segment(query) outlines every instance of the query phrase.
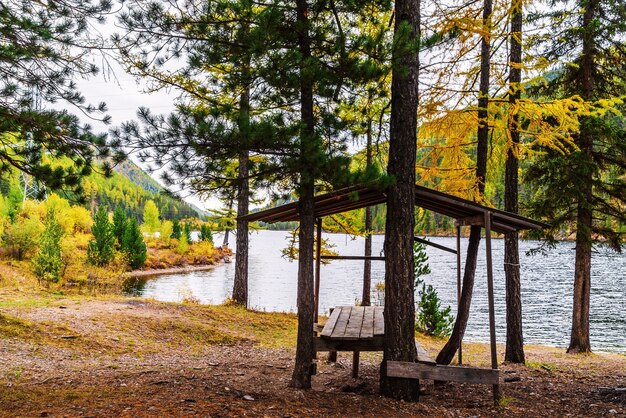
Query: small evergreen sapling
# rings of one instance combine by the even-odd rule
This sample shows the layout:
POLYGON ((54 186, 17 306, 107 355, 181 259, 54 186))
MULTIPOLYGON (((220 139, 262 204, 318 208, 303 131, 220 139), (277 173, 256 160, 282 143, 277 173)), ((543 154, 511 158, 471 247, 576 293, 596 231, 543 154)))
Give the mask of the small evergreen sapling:
POLYGON ((129 222, 123 237, 121 250, 126 254, 129 266, 133 269, 138 269, 143 266, 147 258, 147 248, 137 221, 134 217, 129 222))
POLYGON ((191 231, 191 224, 188 222, 184 224, 183 230, 183 234, 186 238, 188 243, 190 243, 192 242, 191 231))
POLYGON ((55 283, 59 281, 61 277, 62 262, 61 253, 61 239, 63 235, 63 231, 56 219, 54 210, 50 209, 47 213, 45 221, 45 228, 39 242, 39 249, 32 262, 33 266, 33 271, 39 281, 51 282, 55 283))
POLYGON ((207 241, 213 243, 213 238, 211 230, 209 226, 205 224, 202 224, 200 228, 200 240, 203 241, 207 241))
POLYGON ((450 335, 454 319, 451 313, 450 305, 442 310, 440 300, 437 292, 432 285, 426 285, 421 277, 431 272, 428 263, 428 257, 425 250, 425 245, 416 241, 414 244, 414 260, 415 286, 418 290, 418 296, 416 325, 416 330, 425 334, 439 337, 450 335))
POLYGON ((115 236, 117 243, 118 248, 121 247, 124 234, 127 227, 128 221, 127 216, 124 210, 121 205, 118 205, 115 210, 113 217, 113 232, 115 236))
POLYGON ((106 209, 102 206, 100 206, 95 216, 92 228, 92 234, 94 235, 94 239, 89 242, 87 250, 87 259, 90 264, 101 266, 107 265, 114 257, 115 236, 113 231, 113 227, 110 223, 106 209))
POLYGON ((172 238, 177 239, 177 240, 181 238, 181 234, 182 234, 181 228, 179 220, 175 219, 173 222, 171 237, 172 238))

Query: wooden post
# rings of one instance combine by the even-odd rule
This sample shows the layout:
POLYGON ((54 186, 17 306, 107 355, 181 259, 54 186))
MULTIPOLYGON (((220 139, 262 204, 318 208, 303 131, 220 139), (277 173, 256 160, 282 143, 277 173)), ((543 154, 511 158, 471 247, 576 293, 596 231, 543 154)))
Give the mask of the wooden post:
MULTIPOLYGON (((492 251, 491 244, 491 227, 492 215, 490 211, 485 211, 485 230, 486 252, 487 281, 488 289, 489 320, 491 357, 492 369, 497 370, 498 366, 495 327, 495 310, 494 297, 492 251)), ((497 404, 500 398, 499 384, 493 384, 493 391, 494 403, 497 404)))
MULTIPOLYGON (((337 351, 329 351, 328 360, 330 362, 336 362, 337 360, 337 351)), ((334 308, 330 308, 329 316, 333 314, 334 308)))
POLYGON ((359 369, 360 351, 354 351, 353 354, 353 360, 352 375, 353 379, 358 377, 359 369))
MULTIPOLYGON (((461 288, 461 226, 458 224, 457 229, 456 246, 457 254, 456 252, 457 270, 457 311, 460 302, 461 288)), ((458 364, 462 366, 462 338, 459 343, 458 356, 458 364)))
POLYGON ((314 323, 318 323, 319 299, 321 270, 320 272, 321 262, 321 245, 322 221, 320 217, 317 220, 316 254, 315 271, 315 295, 314 318, 314 323))

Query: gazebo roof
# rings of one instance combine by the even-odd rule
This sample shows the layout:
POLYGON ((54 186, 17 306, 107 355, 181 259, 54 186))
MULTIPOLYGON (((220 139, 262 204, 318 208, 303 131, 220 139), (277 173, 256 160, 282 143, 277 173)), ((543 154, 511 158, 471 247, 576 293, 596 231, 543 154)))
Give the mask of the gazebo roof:
MULTIPOLYGON (((421 186, 415 184, 415 202, 416 206, 456 219, 460 225, 480 224, 486 212, 492 213, 492 223, 491 227, 495 232, 503 233, 529 229, 542 229, 550 225, 508 212, 492 208, 464 199, 421 186)), ((319 218, 352 210, 380 204, 386 202, 386 189, 360 185, 356 185, 320 195, 314 197, 315 216, 319 218)), ((297 201, 284 205, 245 215, 237 219, 252 221, 263 221, 269 223, 289 221, 296 221, 299 217, 297 201)))

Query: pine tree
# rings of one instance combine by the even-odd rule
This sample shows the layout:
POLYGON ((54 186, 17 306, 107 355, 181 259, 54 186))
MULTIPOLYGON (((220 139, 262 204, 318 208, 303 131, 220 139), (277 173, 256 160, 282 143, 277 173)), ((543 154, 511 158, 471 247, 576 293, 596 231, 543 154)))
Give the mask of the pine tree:
POLYGON ((186 222, 183 227, 183 235, 186 239, 188 243, 191 243, 192 241, 191 230, 191 223, 187 222, 186 222))
POLYGON ((179 219, 178 221, 176 218, 173 222, 171 238, 175 239, 179 239, 181 238, 182 232, 179 219))
POLYGON ((386 372, 386 360, 412 362, 417 360, 415 341, 415 311, 413 287, 414 283, 414 261, 413 256, 414 226, 415 182, 419 61, 418 47, 420 32, 421 3, 417 0, 395 0, 393 64, 392 73, 389 153, 387 172, 394 180, 387 193, 387 211, 384 248, 385 256, 385 328, 383 362, 380 372, 380 392, 385 396, 408 401, 419 401, 419 384, 408 379, 390 378, 386 372))
POLYGON ((49 210, 46 215, 44 231, 39 241, 39 249, 32 262, 33 266, 33 270, 39 281, 43 281, 57 283, 61 277, 62 260, 61 255, 61 239, 63 235, 63 231, 61 227, 57 222, 54 210, 49 210))
MULTIPOLYGON (((95 157, 108 157, 110 153, 105 134, 95 136, 87 125, 81 126, 78 117, 63 110, 56 110, 45 105, 57 102, 64 103, 65 108, 75 108, 94 117, 106 110, 104 103, 94 106, 85 104, 84 98, 76 88, 75 81, 76 77, 86 77, 95 73, 97 69, 90 61, 89 53, 101 44, 88 33, 89 26, 98 21, 102 21, 111 8, 111 2, 107 0, 93 1, 63 0, 55 1, 53 6, 45 2, 35 2, 23 0, 7 0, 0 3, 0 86, 0 136, 3 148, 0 158, 0 173, 15 167, 54 189, 66 187, 80 191, 80 179, 91 172, 95 157), (58 165, 43 156, 47 154, 68 157, 74 164, 58 165)), ((122 152, 117 152, 115 160, 122 159, 122 152)), ((110 167, 105 163, 105 172, 110 173, 110 167)), ((100 119, 108 123, 108 117, 104 116, 100 119)))
POLYGON ((119 247, 121 247, 123 239, 124 234, 128 223, 128 219, 126 213, 120 204, 115 209, 113 216, 113 232, 116 239, 117 245, 119 247))
POLYGON ((202 224, 200 230, 200 239, 201 241, 205 241, 213 243, 213 239, 212 232, 209 226, 205 224, 202 224))
POLYGON ((129 222, 123 237, 121 251, 126 255, 129 266, 133 269, 138 269, 142 267, 147 259, 147 247, 143 238, 143 235, 139 227, 137 220, 133 217, 129 222))
POLYGON ((585 101, 587 110, 580 118, 580 132, 573 137, 577 150, 566 155, 552 150, 545 150, 545 155, 537 159, 527 172, 525 178, 534 188, 532 207, 534 215, 544 217, 554 228, 549 232, 552 238, 563 228, 574 228, 576 239, 573 308, 571 336, 568 352, 574 353, 591 351, 589 327, 592 246, 595 240, 602 240, 620 252, 625 234, 617 226, 626 219, 626 145, 623 116, 623 96, 626 92, 626 67, 622 64, 626 58, 626 43, 623 38, 626 31, 626 2, 611 0, 579 0, 573 4, 563 1, 564 8, 547 14, 550 31, 558 29, 562 35, 548 37, 544 54, 554 62, 554 77, 544 94, 558 97, 579 96, 585 101))
POLYGON ((115 236, 113 231, 113 227, 110 222, 107 211, 104 206, 100 206, 94 218, 94 223, 92 227, 92 233, 95 238, 88 243, 87 254, 87 259, 89 263, 99 266, 105 266, 113 259, 115 250, 115 236))

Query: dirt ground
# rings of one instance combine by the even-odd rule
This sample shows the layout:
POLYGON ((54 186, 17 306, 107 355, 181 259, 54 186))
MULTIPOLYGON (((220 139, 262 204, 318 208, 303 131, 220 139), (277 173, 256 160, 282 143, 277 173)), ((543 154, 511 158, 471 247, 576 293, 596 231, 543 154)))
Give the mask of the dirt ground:
MULTIPOLYGON (((295 319, 293 315, 248 312, 237 308, 169 304, 132 299, 47 297, 33 300, 21 300, 14 294, 0 293, 0 417, 164 417, 193 415, 216 417, 244 416, 257 417, 411 417, 415 416, 454 417, 509 416, 513 417, 594 416, 626 416, 626 398, 625 394, 604 394, 598 389, 626 387, 626 356, 613 354, 567 355, 561 349, 533 346, 527 348, 527 366, 501 364, 503 400, 494 407, 490 386, 455 384, 436 386, 430 381, 421 381, 420 403, 405 403, 378 396, 378 373, 380 354, 362 354, 359 379, 351 379, 351 353, 340 353, 338 363, 329 363, 321 356, 311 391, 296 390, 288 387, 294 357, 295 319)), ((472 365, 485 366, 488 358, 487 347, 481 344, 467 344, 465 357, 472 365)), ((434 355, 443 341, 425 340, 422 345, 434 355)))

